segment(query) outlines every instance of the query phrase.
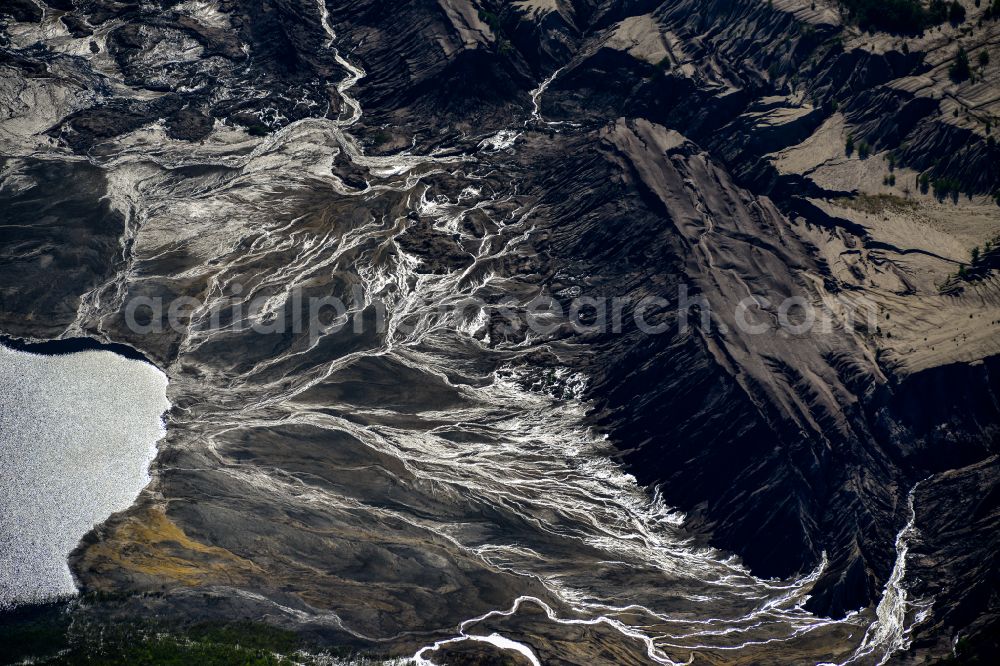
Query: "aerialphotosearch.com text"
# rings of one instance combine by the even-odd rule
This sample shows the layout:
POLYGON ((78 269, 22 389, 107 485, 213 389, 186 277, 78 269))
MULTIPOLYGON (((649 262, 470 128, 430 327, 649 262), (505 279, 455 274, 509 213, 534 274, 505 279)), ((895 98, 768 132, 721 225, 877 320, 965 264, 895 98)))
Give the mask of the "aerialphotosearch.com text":
POLYGON ((125 324, 131 332, 141 335, 165 332, 222 331, 268 335, 308 335, 311 341, 333 333, 388 334, 404 338, 431 328, 449 327, 474 334, 478 330, 488 330, 491 335, 515 335, 529 332, 540 338, 570 331, 580 334, 618 334, 637 331, 651 336, 686 332, 692 327, 724 334, 736 331, 744 335, 787 334, 791 335, 828 334, 842 327, 876 329, 878 306, 862 298, 843 299, 821 305, 799 296, 750 295, 715 307, 706 297, 681 284, 672 298, 648 295, 641 298, 579 295, 570 299, 543 294, 525 302, 508 296, 489 300, 459 295, 425 303, 412 295, 400 300, 369 297, 358 284, 344 297, 295 289, 281 294, 244 294, 239 285, 231 286, 227 295, 201 300, 190 297, 165 298, 141 295, 126 300, 124 310, 125 324))

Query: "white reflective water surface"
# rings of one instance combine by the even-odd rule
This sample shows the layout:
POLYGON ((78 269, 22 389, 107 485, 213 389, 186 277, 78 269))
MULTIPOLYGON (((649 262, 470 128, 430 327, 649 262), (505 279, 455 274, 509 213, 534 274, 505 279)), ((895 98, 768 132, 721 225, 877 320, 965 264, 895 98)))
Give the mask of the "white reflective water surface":
POLYGON ((94 525, 130 505, 149 480, 148 468, 156 452, 156 443, 165 433, 161 416, 168 408, 166 376, 153 366, 106 351, 91 351, 55 356, 43 356, 0 347, 0 609, 13 603, 37 601, 76 592, 67 564, 67 555, 94 525))

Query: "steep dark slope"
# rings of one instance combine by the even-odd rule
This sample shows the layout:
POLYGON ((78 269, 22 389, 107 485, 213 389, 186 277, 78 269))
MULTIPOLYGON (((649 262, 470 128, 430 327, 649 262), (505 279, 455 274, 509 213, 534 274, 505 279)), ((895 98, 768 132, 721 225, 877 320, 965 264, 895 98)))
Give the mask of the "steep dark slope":
MULTIPOLYGON (((6 179, 0 191, 0 204, 4 211, 2 252, 0 264, 0 329, 14 336, 56 337, 76 320, 81 296, 109 278, 120 265, 125 252, 125 220, 103 199, 107 184, 100 170, 85 164, 69 164, 39 159, 27 161, 18 177, 6 179), (54 187, 62 190, 60 198, 50 196, 54 187)), ((16 173, 16 164, 0 159, 0 170, 16 173)))

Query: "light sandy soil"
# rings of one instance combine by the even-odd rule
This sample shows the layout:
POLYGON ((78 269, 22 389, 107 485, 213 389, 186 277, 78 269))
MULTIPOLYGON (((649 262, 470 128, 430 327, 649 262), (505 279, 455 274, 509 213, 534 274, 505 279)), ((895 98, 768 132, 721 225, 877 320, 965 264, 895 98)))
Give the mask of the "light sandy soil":
POLYGON ((559 0, 518 0, 512 3, 513 6, 523 11, 529 12, 535 15, 544 15, 553 11, 560 11, 559 0))
POLYGON ((606 43, 608 47, 627 52, 633 57, 655 65, 669 57, 672 64, 679 62, 669 50, 666 42, 661 34, 661 29, 651 15, 647 14, 641 16, 631 17, 619 23, 606 43))
MULTIPOLYGON (((876 329, 861 332, 884 360, 899 364, 905 373, 957 361, 972 361, 1000 352, 1000 282, 995 276, 966 284, 959 294, 943 294, 941 288, 970 257, 971 249, 1000 237, 1000 209, 990 196, 939 200, 932 193, 920 194, 916 170, 898 167, 891 169, 887 151, 860 159, 857 149, 848 157, 845 148, 852 129, 838 112, 801 143, 768 156, 782 174, 801 174, 826 190, 845 193, 844 197, 811 201, 831 216, 844 221, 844 229, 802 229, 819 250, 837 281, 850 288, 834 300, 857 302, 857 310, 877 309, 876 329), (891 173, 896 183, 885 182, 891 173)), ((976 25, 987 4, 977 8, 967 2, 968 21, 956 28, 946 24, 917 37, 875 36, 855 30, 843 46, 879 53, 907 48, 926 52, 931 69, 917 76, 903 77, 887 85, 919 96, 939 100, 941 121, 987 135, 1000 133, 1000 22, 990 21, 976 25), (948 74, 960 45, 969 53, 974 76, 958 84, 948 74), (984 68, 977 57, 985 48, 990 61, 984 68)), ((806 12, 795 0, 778 0, 775 5, 803 16, 806 12)), ((798 116, 790 112, 787 117, 769 116, 774 123, 789 122, 798 116)), ((829 4, 818 3, 817 12, 829 4)))
MULTIPOLYGON (((871 326, 859 331, 869 349, 887 362, 899 364, 903 373, 957 361, 972 361, 1000 352, 1000 313, 1000 283, 992 279, 967 284, 958 294, 943 294, 942 288, 970 258, 971 249, 1000 237, 1000 207, 988 196, 939 201, 932 192, 921 194, 916 170, 896 165, 888 152, 872 152, 861 160, 859 137, 850 156, 846 150, 847 138, 856 132, 842 113, 835 113, 802 142, 768 155, 779 173, 802 175, 833 195, 829 199, 811 201, 843 226, 835 229, 814 227, 798 229, 824 259, 841 291, 819 288, 820 297, 835 310, 874 311, 871 326)), ((888 82, 885 86, 937 101, 940 113, 936 121, 967 128, 986 136, 987 130, 1000 134, 1000 21, 988 21, 981 27, 975 26, 984 9, 967 4, 968 20, 957 28, 946 24, 918 36, 904 37, 848 29, 843 47, 876 53, 919 51, 928 53, 929 70, 888 82), (956 84, 948 74, 960 45, 969 52, 974 76, 968 81, 956 84), (989 64, 980 67, 978 57, 983 48, 990 52, 989 64)), ((652 14, 630 17, 608 29, 600 44, 654 65, 668 62, 673 72, 716 79, 721 89, 730 84, 709 58, 694 62, 687 58, 676 39, 652 14)), ((742 117, 757 128, 790 129, 816 110, 802 91, 781 97, 766 98, 742 117)), ((773 6, 813 25, 840 23, 836 3, 807 0, 774 0, 773 6)), ((537 11, 559 10, 554 0, 531 0, 519 4, 537 11)))
POLYGON ((452 0, 439 0, 439 5, 445 13, 459 36, 468 48, 476 44, 487 45, 493 43, 494 37, 489 26, 480 19, 478 13, 471 3, 459 2, 452 0))
POLYGON ((863 196, 853 199, 812 202, 831 215, 858 225, 865 231, 859 236, 843 230, 813 229, 806 231, 837 280, 852 289, 839 295, 837 300, 852 303, 857 325, 865 324, 864 336, 886 361, 899 365, 904 373, 959 361, 971 362, 1000 352, 1000 281, 993 275, 984 280, 967 283, 960 294, 944 294, 941 289, 962 262, 969 262, 969 248, 1000 235, 1000 213, 993 201, 982 197, 970 201, 962 199, 959 204, 941 203, 928 196, 896 197, 863 196))
MULTIPOLYGON (((810 0, 773 0, 772 4, 777 9, 794 14, 797 20, 816 25, 822 24, 839 25, 841 21, 836 3, 821 0, 814 2, 810 0)), ((764 3, 769 0, 760 0, 764 3)))

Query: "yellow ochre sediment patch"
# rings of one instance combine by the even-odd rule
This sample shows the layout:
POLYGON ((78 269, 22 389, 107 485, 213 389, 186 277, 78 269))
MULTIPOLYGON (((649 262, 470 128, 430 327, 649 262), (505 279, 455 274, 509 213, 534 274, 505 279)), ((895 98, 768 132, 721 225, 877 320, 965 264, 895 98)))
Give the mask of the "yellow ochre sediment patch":
POLYGON ((252 576, 259 577, 263 571, 250 561, 222 548, 205 544, 192 539, 157 506, 130 517, 117 526, 109 537, 88 548, 83 555, 82 568, 95 576, 87 576, 101 588, 106 587, 97 581, 125 574, 140 580, 149 577, 148 583, 170 583, 191 586, 218 584, 235 584, 252 576))

